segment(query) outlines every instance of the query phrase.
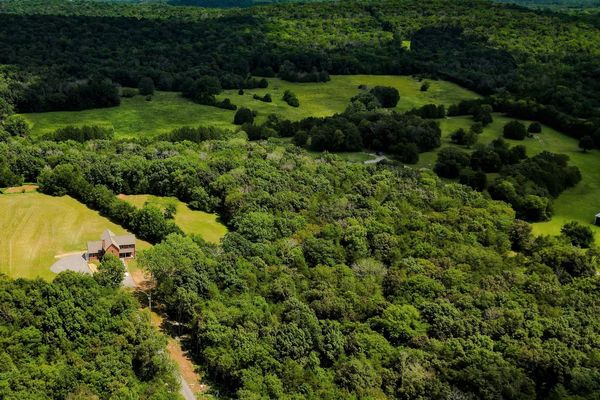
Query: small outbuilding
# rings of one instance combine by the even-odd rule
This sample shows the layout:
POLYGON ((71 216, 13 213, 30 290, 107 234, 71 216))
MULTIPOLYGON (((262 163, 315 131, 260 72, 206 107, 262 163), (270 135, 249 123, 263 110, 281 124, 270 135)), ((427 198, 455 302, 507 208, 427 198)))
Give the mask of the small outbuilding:
POLYGON ((598 213, 595 217, 595 225, 600 226, 600 213, 598 213))

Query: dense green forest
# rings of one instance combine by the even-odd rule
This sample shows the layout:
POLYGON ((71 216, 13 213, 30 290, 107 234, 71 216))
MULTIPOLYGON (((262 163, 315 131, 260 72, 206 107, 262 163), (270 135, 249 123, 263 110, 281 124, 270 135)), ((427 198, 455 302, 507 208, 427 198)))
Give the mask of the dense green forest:
POLYGON ((150 77, 158 89, 191 92, 193 98, 210 104, 215 93, 223 88, 236 89, 256 85, 247 75, 270 76, 277 74, 289 80, 324 80, 330 74, 368 73, 377 74, 419 73, 453 81, 484 94, 495 94, 521 101, 528 100, 529 108, 520 110, 577 137, 592 135, 600 142, 595 124, 600 115, 600 93, 598 63, 600 36, 598 29, 575 17, 559 14, 546 14, 477 0, 447 1, 382 0, 367 3, 350 1, 341 3, 305 4, 211 11, 160 5, 128 5, 50 2, 40 5, 37 1, 17 0, 0 3, 0 34, 6 39, 0 43, 0 62, 12 66, 3 73, 12 82, 5 95, 19 111, 65 110, 116 105, 119 97, 110 85, 137 86, 144 77, 150 77), (402 44, 410 40, 410 51, 402 44))
MULTIPOLYGON (((34 181, 44 195, 72 197, 153 245, 139 254, 137 263, 153 277, 155 306, 188 335, 187 349, 200 365, 215 397, 249 399, 600 399, 600 255, 590 228, 577 222, 566 223, 559 236, 533 236, 528 222, 549 219, 552 199, 582 180, 566 156, 545 152, 529 157, 524 146, 507 144, 502 138, 476 147, 477 136, 496 112, 544 123, 578 139, 584 152, 600 146, 600 33, 593 19, 477 0, 387 0, 284 4, 224 9, 176 6, 159 2, 112 2, 9 0, 0 3, 0 188, 34 181), (259 125, 252 110, 235 106, 235 98, 216 101, 223 89, 265 88, 269 76, 297 82, 326 82, 332 74, 411 74, 423 78, 422 91, 435 79, 447 79, 478 92, 483 97, 446 107, 431 104, 402 113, 393 110, 403 94, 388 86, 361 87, 344 112, 324 118, 307 118, 294 122, 272 115, 259 125), (176 91, 194 102, 234 110, 239 133, 208 126, 182 127, 155 137, 119 140, 111 129, 98 126, 67 126, 40 137, 30 137, 27 120, 14 113, 115 107, 135 87, 151 102, 154 90, 176 91), (150 204, 137 209, 116 194, 145 194, 176 197, 193 209, 217 213, 229 231, 218 245, 182 232, 169 214, 150 204), (472 117, 473 126, 452 133, 453 146, 440 149, 433 170, 406 167, 441 145, 440 119, 448 115, 472 117), (328 152, 358 151, 386 152, 388 159, 376 164, 350 163, 328 152)), ((108 258, 94 277, 62 272, 53 282, 0 279, 0 399, 175 399, 178 384, 165 352, 165 340, 154 331, 134 295, 115 288, 122 278, 121 263, 108 258), (120 266, 115 276, 109 264, 120 266)), ((502 131, 506 140, 540 133, 541 125, 509 121, 502 131)), ((291 91, 283 96, 290 107, 303 107, 291 91)), ((254 100, 269 103, 273 98, 265 93, 254 100)))
POLYGON ((121 223, 136 219, 136 210, 117 199, 112 193, 149 193, 177 197, 205 210, 217 210, 231 230, 219 247, 164 229, 163 214, 147 207, 144 225, 133 228, 155 234, 156 247, 140 256, 139 263, 152 272, 157 282, 155 296, 172 318, 185 324, 193 338, 190 347, 219 393, 242 398, 483 398, 592 398, 598 395, 599 281, 595 273, 599 257, 583 226, 576 224, 559 237, 532 237, 528 224, 516 219, 514 211, 504 203, 494 202, 462 185, 441 182, 432 172, 382 165, 351 164, 331 156, 314 159, 294 146, 281 147, 278 143, 210 140, 196 144, 189 142, 40 142, 36 144, 12 139, 0 146, 1 157, 31 180, 39 179, 41 191, 52 194, 69 193, 121 223))
POLYGON ((178 383, 173 373, 174 367, 165 352, 166 338, 159 337, 150 323, 149 314, 138 312, 138 304, 131 294, 100 285, 91 277, 69 272, 61 273, 51 284, 41 280, 12 280, 0 275, 0 302, 1 306, 0 327, 0 398, 8 400, 36 399, 177 399, 178 383))

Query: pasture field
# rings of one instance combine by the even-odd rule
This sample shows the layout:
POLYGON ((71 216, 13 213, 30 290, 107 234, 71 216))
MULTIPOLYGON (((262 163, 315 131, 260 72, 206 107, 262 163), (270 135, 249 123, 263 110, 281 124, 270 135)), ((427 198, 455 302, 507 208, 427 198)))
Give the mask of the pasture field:
POLYGON ((119 195, 118 197, 140 208, 146 203, 154 205, 162 209, 168 204, 172 203, 176 205, 175 223, 187 234, 195 234, 199 235, 208 242, 215 243, 219 243, 220 239, 227 233, 227 228, 219 222, 217 214, 212 214, 200 211, 192 210, 184 203, 175 198, 149 195, 119 195))
MULTIPOLYGON (((118 234, 125 234, 125 230, 69 196, 54 197, 30 191, 25 193, 14 193, 0 194, 0 224, 6 234, 5 240, 0 241, 0 273, 4 273, 14 278, 34 278, 39 277, 50 280, 56 275, 50 271, 50 266, 57 260, 55 256, 67 253, 86 250, 87 241, 98 240, 104 229, 109 229, 118 234)), ((138 240, 138 249, 150 247, 148 243, 138 240)))
MULTIPOLYGON (((401 97, 397 109, 403 111, 429 103, 450 105, 464 99, 477 98, 476 94, 450 82, 440 81, 429 81, 431 85, 427 92, 420 92, 421 82, 409 76, 348 75, 350 76, 332 76, 331 81, 324 83, 293 83, 274 78, 268 79, 270 87, 263 89, 246 89, 243 95, 239 95, 237 90, 226 90, 216 98, 219 100, 228 98, 239 107, 247 107, 258 112, 257 122, 262 123, 270 113, 274 113, 291 120, 296 120, 311 116, 322 117, 343 111, 349 103, 350 98, 360 92, 358 86, 362 84, 372 87, 378 85, 391 86, 398 89, 401 97), (287 90, 294 92, 300 101, 300 107, 296 108, 290 106, 282 100, 283 93, 287 90), (270 92, 273 101, 269 104, 253 98, 254 93, 263 96, 270 92)), ((235 111, 193 103, 174 92, 155 92, 152 101, 146 101, 144 96, 136 96, 132 98, 123 98, 120 107, 67 112, 52 112, 23 114, 32 125, 32 136, 39 136, 68 125, 96 125, 114 128, 116 137, 121 138, 152 136, 170 131, 179 126, 214 126, 233 130, 237 128, 232 122, 235 111)))
MULTIPOLYGON (((597 243, 600 243, 600 227, 592 225, 595 216, 600 210, 600 150, 593 150, 585 154, 578 147, 578 141, 559 132, 547 126, 543 125, 542 133, 522 141, 506 140, 511 145, 521 144, 526 146, 528 156, 532 156, 543 151, 566 154, 570 157, 570 164, 578 167, 582 174, 582 180, 576 187, 568 189, 553 201, 554 213, 550 221, 532 224, 534 233, 555 235, 560 233, 561 227, 568 221, 575 220, 590 226, 595 232, 597 243)), ((451 117, 439 121, 443 132, 442 146, 454 146, 450 141, 450 134, 460 127, 467 129, 473 124, 472 120, 467 117, 451 117)), ((495 113, 493 123, 484 128, 484 132, 479 137, 479 143, 486 144, 502 135, 504 125, 514 119, 495 113)), ((420 161, 417 166, 431 168, 435 165, 437 151, 420 154, 420 161)), ((527 126, 531 121, 521 120, 527 126)))

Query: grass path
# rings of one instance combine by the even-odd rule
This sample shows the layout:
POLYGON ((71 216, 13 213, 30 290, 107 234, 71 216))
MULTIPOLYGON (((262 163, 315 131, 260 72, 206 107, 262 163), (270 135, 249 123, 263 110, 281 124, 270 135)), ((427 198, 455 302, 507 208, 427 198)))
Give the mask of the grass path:
MULTIPOLYGON (((363 84, 371 87, 378 85, 393 86, 399 90, 401 97, 397 110, 404 111, 416 106, 432 103, 449 105, 463 99, 476 98, 476 94, 450 82, 440 81, 431 81, 430 89, 426 92, 420 92, 421 81, 409 76, 347 75, 349 76, 332 76, 331 81, 324 83, 296 83, 286 82, 276 78, 269 78, 269 88, 246 90, 243 95, 239 95, 237 90, 227 90, 217 97, 220 100, 227 98, 240 107, 248 107, 258 112, 258 123, 263 122, 271 112, 295 121, 310 116, 322 117, 343 111, 349 103, 350 98, 360 92, 359 85, 363 84), (296 94, 300 102, 300 107, 296 108, 290 106, 281 99, 285 90, 291 90, 296 94), (274 100, 269 104, 252 98, 255 93, 261 96, 269 92, 274 100)), ((40 136, 67 125, 96 125, 115 128, 116 138, 152 136, 170 131, 177 127, 187 125, 209 125, 233 130, 238 128, 232 124, 234 111, 196 104, 173 92, 156 92, 152 101, 146 101, 143 95, 130 98, 123 98, 120 107, 68 112, 54 112, 23 114, 32 125, 32 136, 40 136)))
MULTIPOLYGON (((526 146, 528 155, 532 156, 543 151, 566 154, 570 157, 570 164, 578 167, 582 174, 582 181, 575 187, 567 190, 553 202, 554 208, 554 216, 550 221, 532 224, 534 233, 555 235, 560 233, 561 226, 568 221, 575 220, 588 225, 594 230, 597 243, 600 243, 600 227, 592 225, 595 216, 600 210, 600 150, 594 150, 584 154, 578 147, 578 141, 559 132, 547 126, 543 126, 542 133, 533 138, 528 138, 522 141, 507 140, 511 145, 522 144, 526 146)), ((469 117, 454 117, 441 120, 440 124, 443 133, 442 146, 454 146, 450 141, 450 134, 460 127, 468 129, 473 122, 469 117)), ((494 122, 485 128, 483 133, 479 137, 479 143, 488 143, 502 135, 503 125, 514 119, 498 114, 494 114, 494 122)), ((421 154, 418 166, 432 168, 435 162, 437 151, 421 154)), ((527 124, 532 121, 522 121, 527 124)))
MULTIPOLYGON (((0 225, 5 233, 5 239, 0 242, 0 273, 5 273, 14 278, 32 278, 39 277, 50 280, 56 275, 50 271, 50 267, 56 260, 55 255, 85 250, 88 241, 97 240, 104 229, 110 229, 117 234, 125 234, 125 230, 69 196, 54 197, 35 192, 0 194, 0 225)), ((147 242, 138 241, 138 248, 142 249, 148 246, 147 242)))

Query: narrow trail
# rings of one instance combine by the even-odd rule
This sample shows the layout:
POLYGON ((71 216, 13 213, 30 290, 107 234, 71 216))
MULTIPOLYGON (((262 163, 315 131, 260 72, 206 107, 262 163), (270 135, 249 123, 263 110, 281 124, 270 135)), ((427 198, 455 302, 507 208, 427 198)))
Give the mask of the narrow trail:
MULTIPOLYGON (((151 324, 168 337, 167 350, 171 359, 177 364, 179 371, 179 378, 181 385, 180 392, 185 400, 197 400, 199 395, 206 392, 208 387, 201 383, 201 376, 196 372, 196 368, 190 358, 182 347, 180 337, 172 337, 163 329, 164 325, 164 318, 156 312, 151 312, 151 324)), ((145 281, 142 271, 137 270, 131 273, 131 277, 138 287, 145 281)))

